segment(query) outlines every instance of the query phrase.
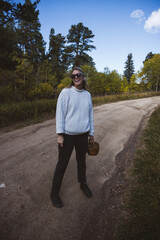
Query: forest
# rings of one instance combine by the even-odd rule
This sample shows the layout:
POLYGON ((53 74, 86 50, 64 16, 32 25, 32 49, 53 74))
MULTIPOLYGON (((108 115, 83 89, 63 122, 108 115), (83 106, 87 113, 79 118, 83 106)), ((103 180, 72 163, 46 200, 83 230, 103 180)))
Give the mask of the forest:
POLYGON ((29 104, 33 107, 36 100, 36 110, 39 99, 40 109, 44 108, 45 100, 49 100, 56 101, 58 95, 63 88, 70 84, 71 80, 71 70, 73 66, 80 66, 83 70, 87 78, 88 89, 93 96, 103 96, 116 94, 140 92, 153 91, 158 92, 160 85, 160 54, 149 52, 143 62, 143 67, 136 73, 134 69, 134 62, 132 53, 129 53, 124 64, 124 74, 120 75, 115 69, 111 71, 106 67, 102 73, 96 70, 94 59, 88 54, 92 51, 96 51, 96 46, 94 46, 94 33, 86 26, 81 22, 77 24, 72 24, 66 37, 60 33, 56 34, 54 28, 50 28, 49 41, 49 48, 46 50, 46 44, 41 33, 41 24, 39 20, 39 11, 37 8, 40 0, 33 1, 25 0, 24 4, 18 3, 8 0, 1 0, 0 3, 0 107, 3 111, 8 112, 8 105, 19 103, 24 105, 29 104))
POLYGON ((35 99, 54 99, 63 87, 67 86, 70 82, 70 74, 73 66, 81 66, 87 77, 89 90, 93 96, 112 94, 117 94, 127 92, 142 92, 150 90, 155 91, 159 91, 160 67, 160 54, 148 53, 143 63, 143 68, 137 73, 134 72, 134 63, 132 53, 128 54, 126 62, 124 64, 124 76, 120 75, 116 70, 111 71, 106 67, 103 72, 97 72, 93 59, 89 56, 89 52, 96 49, 93 43, 94 34, 89 28, 80 23, 76 25, 72 25, 66 37, 61 34, 55 34, 55 29, 51 27, 49 38, 49 48, 47 51, 45 47, 46 44, 40 31, 41 27, 39 19, 39 12, 36 7, 41 0, 38 0, 33 3, 29 0, 25 0, 24 4, 11 2, 2 0, 0 8, 0 84, 0 103, 23 101, 27 100, 31 101, 35 99))

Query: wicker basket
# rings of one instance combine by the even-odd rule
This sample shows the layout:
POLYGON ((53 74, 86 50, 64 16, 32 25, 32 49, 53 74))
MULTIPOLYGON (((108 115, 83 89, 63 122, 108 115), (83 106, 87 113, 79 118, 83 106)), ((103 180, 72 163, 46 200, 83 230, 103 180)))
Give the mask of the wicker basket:
POLYGON ((90 141, 88 144, 88 150, 87 151, 88 155, 92 156, 96 156, 98 154, 99 150, 99 143, 95 142, 91 143, 90 141))

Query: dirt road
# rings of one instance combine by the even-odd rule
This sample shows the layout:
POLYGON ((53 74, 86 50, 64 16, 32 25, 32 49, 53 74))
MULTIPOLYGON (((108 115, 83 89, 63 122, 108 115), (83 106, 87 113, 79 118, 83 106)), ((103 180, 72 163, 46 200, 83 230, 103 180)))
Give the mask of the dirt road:
POLYGON ((105 183, 110 180, 115 168, 115 158, 123 149, 125 144, 131 136, 135 133, 143 119, 147 117, 160 103, 160 97, 152 97, 143 99, 126 101, 99 106, 94 108, 95 138, 100 144, 100 151, 98 157, 91 157, 87 156, 87 175, 88 183, 93 193, 92 199, 87 199, 80 190, 77 180, 75 153, 72 154, 64 179, 60 194, 65 206, 61 209, 57 209, 53 207, 49 197, 53 173, 57 160, 57 147, 55 129, 55 119, 27 127, 7 133, 0 133, 0 240, 76 240, 80 239, 86 227, 93 215, 95 208, 101 204, 102 198, 102 189, 105 183))

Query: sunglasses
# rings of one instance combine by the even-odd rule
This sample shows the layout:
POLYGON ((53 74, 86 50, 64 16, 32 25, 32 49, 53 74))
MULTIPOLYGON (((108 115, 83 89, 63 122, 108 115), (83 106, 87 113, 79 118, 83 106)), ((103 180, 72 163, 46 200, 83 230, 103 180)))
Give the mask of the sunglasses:
POLYGON ((84 75, 81 73, 76 73, 78 74, 73 74, 72 73, 71 78, 74 79, 77 77, 78 78, 84 75))

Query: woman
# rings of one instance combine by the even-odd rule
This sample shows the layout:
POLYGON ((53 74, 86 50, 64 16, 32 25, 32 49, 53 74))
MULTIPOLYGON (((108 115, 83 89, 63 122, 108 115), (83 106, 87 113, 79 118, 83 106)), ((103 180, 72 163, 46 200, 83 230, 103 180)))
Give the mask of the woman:
POLYGON ((72 81, 69 87, 62 90, 58 98, 57 104, 56 117, 56 132, 58 136, 57 139, 58 147, 59 151, 58 162, 54 173, 51 192, 50 196, 53 204, 56 207, 62 207, 63 205, 59 195, 60 190, 64 174, 67 166, 74 147, 75 147, 76 153, 77 166, 78 180, 80 184, 80 188, 89 199, 92 195, 92 193, 88 186, 86 182, 86 155, 88 143, 88 137, 91 142, 94 142, 94 134, 93 113, 92 102, 90 93, 86 89, 86 81, 85 76, 81 68, 75 67, 73 69, 71 77, 72 81))

